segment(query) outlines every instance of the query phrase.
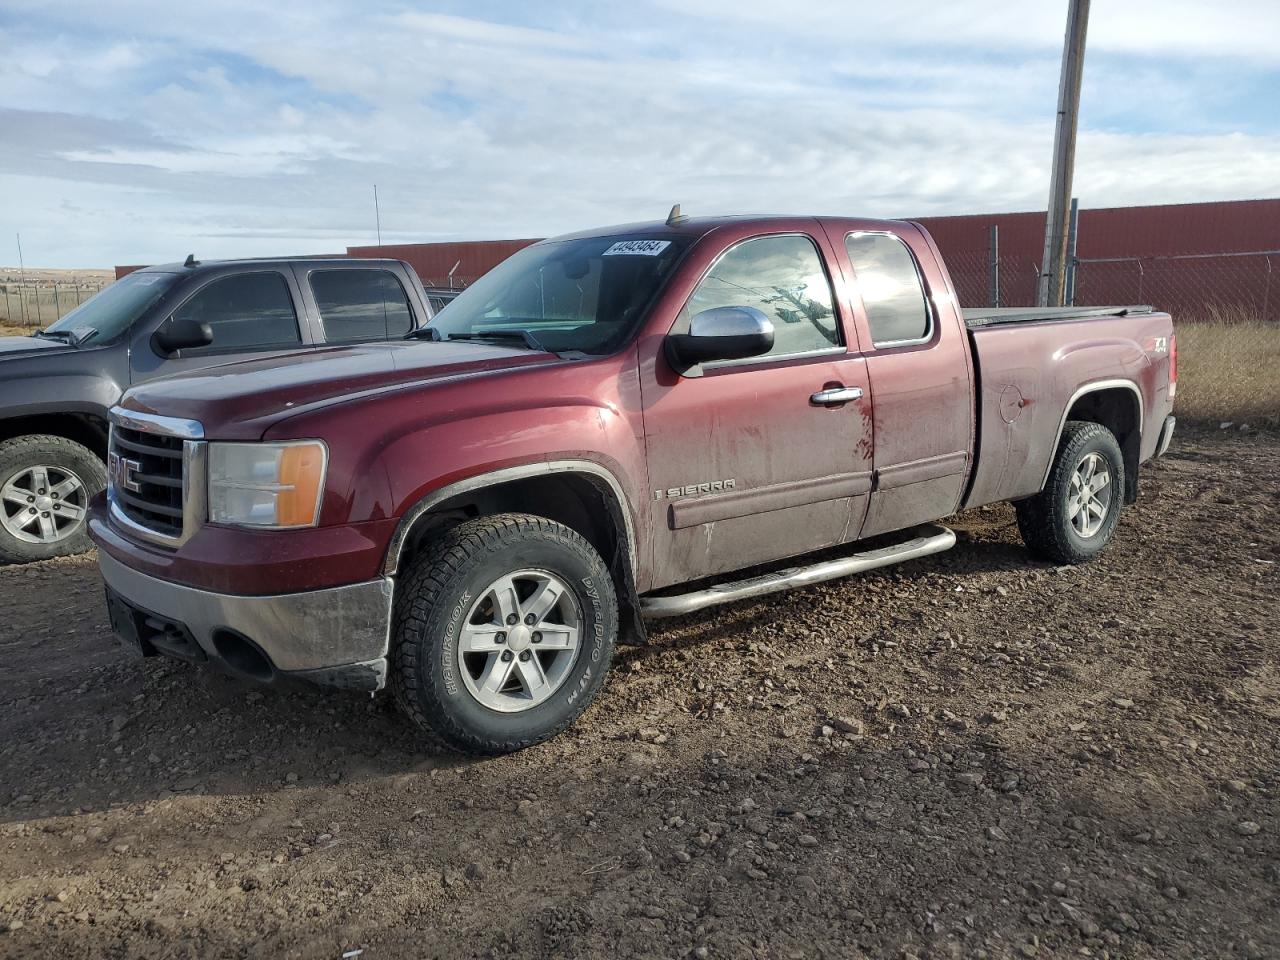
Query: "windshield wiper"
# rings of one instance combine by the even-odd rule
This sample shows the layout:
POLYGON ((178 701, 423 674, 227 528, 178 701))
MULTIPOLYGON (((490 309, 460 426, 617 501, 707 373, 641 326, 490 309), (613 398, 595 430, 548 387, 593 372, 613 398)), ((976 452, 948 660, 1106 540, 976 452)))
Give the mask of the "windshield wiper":
POLYGON ((445 336, 445 340, 463 340, 472 341, 493 340, 501 342, 519 342, 530 349, 542 352, 550 352, 529 330, 515 328, 513 329, 497 329, 449 334, 445 336))
POLYGON ((39 330, 32 335, 35 337, 45 339, 52 339, 66 342, 73 346, 78 346, 82 341, 76 332, 68 330, 39 330))

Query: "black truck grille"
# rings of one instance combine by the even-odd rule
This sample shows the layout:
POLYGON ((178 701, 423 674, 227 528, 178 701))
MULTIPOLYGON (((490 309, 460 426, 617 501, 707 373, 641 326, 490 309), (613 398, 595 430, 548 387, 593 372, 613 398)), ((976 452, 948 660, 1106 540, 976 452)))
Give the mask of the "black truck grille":
POLYGON ((117 425, 113 425, 111 443, 113 474, 113 495, 116 506, 131 520, 164 536, 178 538, 183 533, 184 457, 184 441, 180 438, 144 432, 117 425))

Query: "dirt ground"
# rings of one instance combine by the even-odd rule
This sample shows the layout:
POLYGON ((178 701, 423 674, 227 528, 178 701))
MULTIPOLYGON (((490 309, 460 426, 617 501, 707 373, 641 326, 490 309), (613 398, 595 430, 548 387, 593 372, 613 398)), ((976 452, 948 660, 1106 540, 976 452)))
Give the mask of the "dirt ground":
POLYGON ((300 686, 262 689, 171 661, 126 661, 109 638, 92 557, 5 569, 0 582, 0 957, 87 957, 387 957, 1280 957, 1280 441, 1232 431, 1181 437, 1168 457, 1144 474, 1142 503, 1126 512, 1111 552, 1089 566, 1057 570, 1028 559, 1005 506, 958 517, 961 541, 953 552, 878 573, 674 621, 654 631, 652 647, 624 649, 602 698, 566 736, 515 756, 479 762, 426 752, 387 704, 300 686))

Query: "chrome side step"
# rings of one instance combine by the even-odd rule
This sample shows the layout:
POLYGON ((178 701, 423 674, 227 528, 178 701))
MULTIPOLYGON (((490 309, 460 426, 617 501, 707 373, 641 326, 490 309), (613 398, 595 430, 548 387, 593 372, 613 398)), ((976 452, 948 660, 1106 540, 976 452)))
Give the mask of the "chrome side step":
POLYGON ((827 581, 945 551, 955 545, 956 537, 953 531, 941 525, 929 524, 906 531, 914 536, 903 542, 837 559, 823 561, 810 565, 793 567, 743 580, 720 584, 701 590, 674 596, 639 598, 643 617, 655 619, 683 615, 717 605, 827 581))

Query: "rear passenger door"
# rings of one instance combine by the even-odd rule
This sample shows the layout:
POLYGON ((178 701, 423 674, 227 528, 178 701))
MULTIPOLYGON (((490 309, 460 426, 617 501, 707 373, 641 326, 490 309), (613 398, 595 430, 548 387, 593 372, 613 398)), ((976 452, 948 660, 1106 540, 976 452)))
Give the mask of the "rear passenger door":
POLYGON ((298 309, 298 291, 291 271, 267 268, 211 276, 209 280, 187 295, 170 314, 170 318, 208 324, 213 334, 213 341, 205 347, 185 348, 169 356, 158 353, 151 342, 151 330, 141 331, 130 352, 131 382, 136 383, 152 378, 233 361, 272 355, 311 346, 310 332, 298 309))
POLYGON ((402 279, 392 270, 382 266, 326 264, 312 268, 296 267, 311 311, 318 321, 316 340, 327 345, 348 344, 402 339, 411 330, 426 323, 428 318, 420 315, 402 279))
POLYGON ((972 447, 974 393, 966 332, 941 263, 924 234, 912 225, 904 224, 900 233, 880 229, 859 230, 829 222, 828 235, 849 281, 854 319, 864 351, 874 403, 874 486, 861 536, 868 537, 948 516, 957 509, 968 472, 972 447))

